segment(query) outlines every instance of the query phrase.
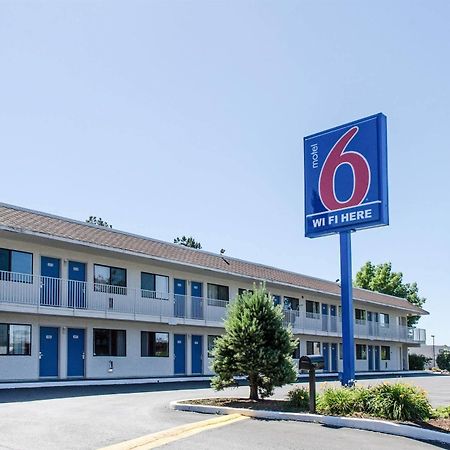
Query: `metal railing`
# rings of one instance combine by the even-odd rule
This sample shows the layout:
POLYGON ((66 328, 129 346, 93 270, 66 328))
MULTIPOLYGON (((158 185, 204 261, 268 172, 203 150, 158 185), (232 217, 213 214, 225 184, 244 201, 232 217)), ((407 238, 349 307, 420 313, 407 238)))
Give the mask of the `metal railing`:
MULTIPOLYGON (((58 309, 70 309, 80 315, 89 316, 90 311, 95 318, 100 313, 107 318, 118 314, 124 314, 131 318, 152 321, 168 321, 174 319, 189 320, 206 323, 211 322, 219 326, 226 317, 229 301, 175 294, 167 292, 158 292, 126 287, 40 276, 0 271, 0 304, 21 305, 29 310, 34 307, 37 311, 43 308, 56 314, 58 309)), ((285 326, 290 325, 295 333, 339 336, 342 331, 342 320, 338 316, 305 312, 298 310, 283 310, 285 326)), ((380 324, 374 321, 354 320, 354 335, 358 338, 382 339, 418 343, 425 342, 425 330, 390 324, 380 324)))

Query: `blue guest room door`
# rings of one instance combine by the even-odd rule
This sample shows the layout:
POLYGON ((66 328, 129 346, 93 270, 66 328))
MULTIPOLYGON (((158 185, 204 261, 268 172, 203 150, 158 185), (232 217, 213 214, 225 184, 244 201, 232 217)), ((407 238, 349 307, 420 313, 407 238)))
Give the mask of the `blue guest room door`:
POLYGON ((186 280, 174 279, 174 313, 175 317, 184 317, 185 315, 186 288, 186 280))
POLYGON ((52 306, 60 306, 60 260, 55 258, 41 256, 41 274, 42 278, 41 283, 41 305, 52 306))
POLYGON ((72 377, 84 377, 85 372, 85 368, 84 364, 85 360, 85 329, 76 329, 68 328, 68 355, 67 376, 72 377))
POLYGON ((39 357, 40 361, 39 368, 39 377, 58 377, 58 364, 59 342, 59 328, 51 327, 40 327, 40 350, 39 357))
POLYGON ((68 272, 69 276, 68 297, 68 303, 69 307, 82 308, 86 308, 86 301, 85 297, 86 293, 86 288, 85 284, 86 278, 86 264, 81 262, 69 261, 68 272))
POLYGON ((192 318, 197 319, 203 319, 203 302, 202 283, 193 281, 191 283, 191 291, 192 313, 192 318))
POLYGON ((202 374, 203 370, 202 360, 203 346, 203 336, 199 335, 192 335, 192 353, 191 351, 192 358, 192 374, 202 374))
POLYGON ((174 336, 174 374, 177 375, 186 374, 186 335, 176 334, 174 336))
POLYGON ((331 346, 331 371, 333 372, 337 372, 338 370, 338 358, 337 349, 338 345, 336 343, 332 343, 331 346))
POLYGON ((368 367, 369 371, 373 371, 374 367, 373 366, 373 347, 372 345, 368 345, 368 367))
POLYGON ((329 371, 329 344, 327 343, 323 343, 322 347, 324 360, 324 371, 327 372, 329 371))

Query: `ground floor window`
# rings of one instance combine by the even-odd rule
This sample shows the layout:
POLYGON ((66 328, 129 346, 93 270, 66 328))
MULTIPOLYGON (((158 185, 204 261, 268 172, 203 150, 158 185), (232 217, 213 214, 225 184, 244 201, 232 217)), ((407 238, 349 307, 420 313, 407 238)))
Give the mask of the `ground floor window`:
POLYGON ((381 346, 381 360, 390 360, 390 346, 381 346))
POLYGON ((307 355, 320 355, 321 353, 321 346, 320 342, 314 341, 307 341, 307 355))
POLYGON ((126 330, 99 329, 94 329, 94 356, 126 356, 126 330))
POLYGON ((359 360, 366 360, 367 358, 367 346, 363 344, 356 344, 356 359, 359 360))
POLYGON ((169 357, 169 333, 154 332, 142 331, 141 334, 141 357, 169 357))
POLYGON ((214 347, 216 339, 220 337, 219 335, 208 335, 207 339, 208 351, 208 358, 213 358, 213 354, 212 354, 214 347))
POLYGON ((31 325, 13 324, 0 324, 0 355, 31 355, 31 325))
POLYGON ((294 360, 295 359, 300 359, 301 355, 300 348, 300 343, 299 341, 294 351, 292 356, 294 360))

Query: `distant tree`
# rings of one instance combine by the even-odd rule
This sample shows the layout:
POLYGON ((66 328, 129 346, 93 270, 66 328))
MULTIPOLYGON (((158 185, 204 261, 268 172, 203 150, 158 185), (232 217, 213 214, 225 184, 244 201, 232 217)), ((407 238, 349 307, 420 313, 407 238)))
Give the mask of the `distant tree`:
POLYGON ((234 377, 241 376, 246 376, 250 386, 250 399, 255 400, 269 396, 273 393, 274 387, 295 382, 297 374, 293 364, 292 355, 298 342, 294 337, 291 329, 283 327, 283 314, 280 306, 274 306, 272 297, 263 286, 252 291, 245 291, 237 297, 235 301, 228 306, 228 314, 225 323, 225 334, 215 340, 213 353, 214 359, 212 367, 216 374, 211 383, 216 390, 221 390, 235 384, 234 377))
POLYGON ((86 221, 86 223, 88 223, 104 227, 108 228, 112 228, 112 225, 109 224, 101 218, 100 217, 98 218, 95 216, 90 216, 86 221))
MULTIPOLYGON (((403 272, 393 272, 391 262, 375 265, 368 261, 361 268, 356 275, 355 286, 366 289, 406 299, 408 301, 415 306, 422 307, 427 298, 419 297, 417 283, 403 283, 403 272)), ((420 316, 408 316, 408 326, 413 326, 417 324, 420 316)))
POLYGON ((200 249, 202 248, 201 243, 197 241, 192 237, 187 237, 183 235, 181 238, 177 236, 174 240, 174 243, 182 245, 188 247, 196 249, 200 249))
POLYGON ((447 370, 450 371, 450 351, 446 350, 441 351, 436 358, 436 363, 439 369, 443 370, 447 370))
POLYGON ((432 359, 422 354, 409 354, 409 370, 425 370, 426 365, 430 363, 432 359))

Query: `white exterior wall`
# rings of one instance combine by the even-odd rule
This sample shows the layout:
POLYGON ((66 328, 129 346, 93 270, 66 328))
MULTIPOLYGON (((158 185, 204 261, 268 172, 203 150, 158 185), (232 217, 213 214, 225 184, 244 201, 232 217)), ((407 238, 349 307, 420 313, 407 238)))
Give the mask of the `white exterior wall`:
MULTIPOLYGON (((0 380, 27 380, 39 378, 39 326, 59 327, 59 378, 67 378, 67 328, 82 328, 86 330, 85 337, 86 343, 85 378, 149 377, 174 376, 174 334, 186 334, 186 373, 191 375, 191 335, 203 335, 203 370, 205 374, 212 374, 210 367, 212 361, 207 356, 207 335, 221 335, 224 330, 211 323, 192 325, 162 323, 134 320, 124 316, 122 320, 117 320, 86 317, 71 317, 70 313, 44 311, 26 314, 12 311, 2 304, 0 298, 0 323, 32 324, 32 341, 31 356, 0 356, 0 380), (126 330, 127 350, 127 357, 93 356, 93 328, 121 329, 126 330), (141 346, 140 331, 169 332, 169 357, 140 357, 141 346), (113 372, 108 371, 109 361, 113 361, 113 372)), ((230 300, 237 296, 239 288, 252 289, 254 284, 249 280, 228 274, 215 273, 209 270, 176 265, 122 254, 62 243, 49 243, 43 239, 40 243, 35 239, 18 235, 13 238, 0 238, 0 247, 33 253, 33 275, 41 274, 40 261, 41 255, 61 259, 61 279, 68 279, 68 260, 86 263, 86 281, 92 284, 94 280, 94 264, 100 264, 119 267, 127 269, 127 287, 131 289, 140 289, 140 273, 147 272, 169 276, 169 289, 172 293, 175 278, 187 280, 186 293, 190 294, 190 281, 197 281, 203 283, 203 296, 207 297, 207 282, 229 286, 230 300)), ((305 312, 306 299, 336 306, 338 315, 339 298, 328 295, 267 283, 268 290, 273 294, 298 298, 300 303, 300 311, 305 312)), ((404 366, 404 356, 408 346, 403 343, 385 341, 356 340, 367 345, 390 345, 392 358, 388 361, 380 361, 380 370, 401 370, 404 366)), ((342 342, 337 332, 322 331, 319 326, 318 331, 299 336, 301 344, 301 355, 306 354, 306 340, 336 343, 342 342)), ((371 311, 390 314, 390 324, 396 324, 407 313, 398 309, 355 301, 355 307, 371 311)), ((356 370, 368 371, 368 360, 356 361, 356 370)), ((338 370, 342 371, 342 361, 338 357, 338 370)), ((226 309, 217 307, 221 314, 226 309)), ((97 317, 103 316, 98 312, 97 317)))

